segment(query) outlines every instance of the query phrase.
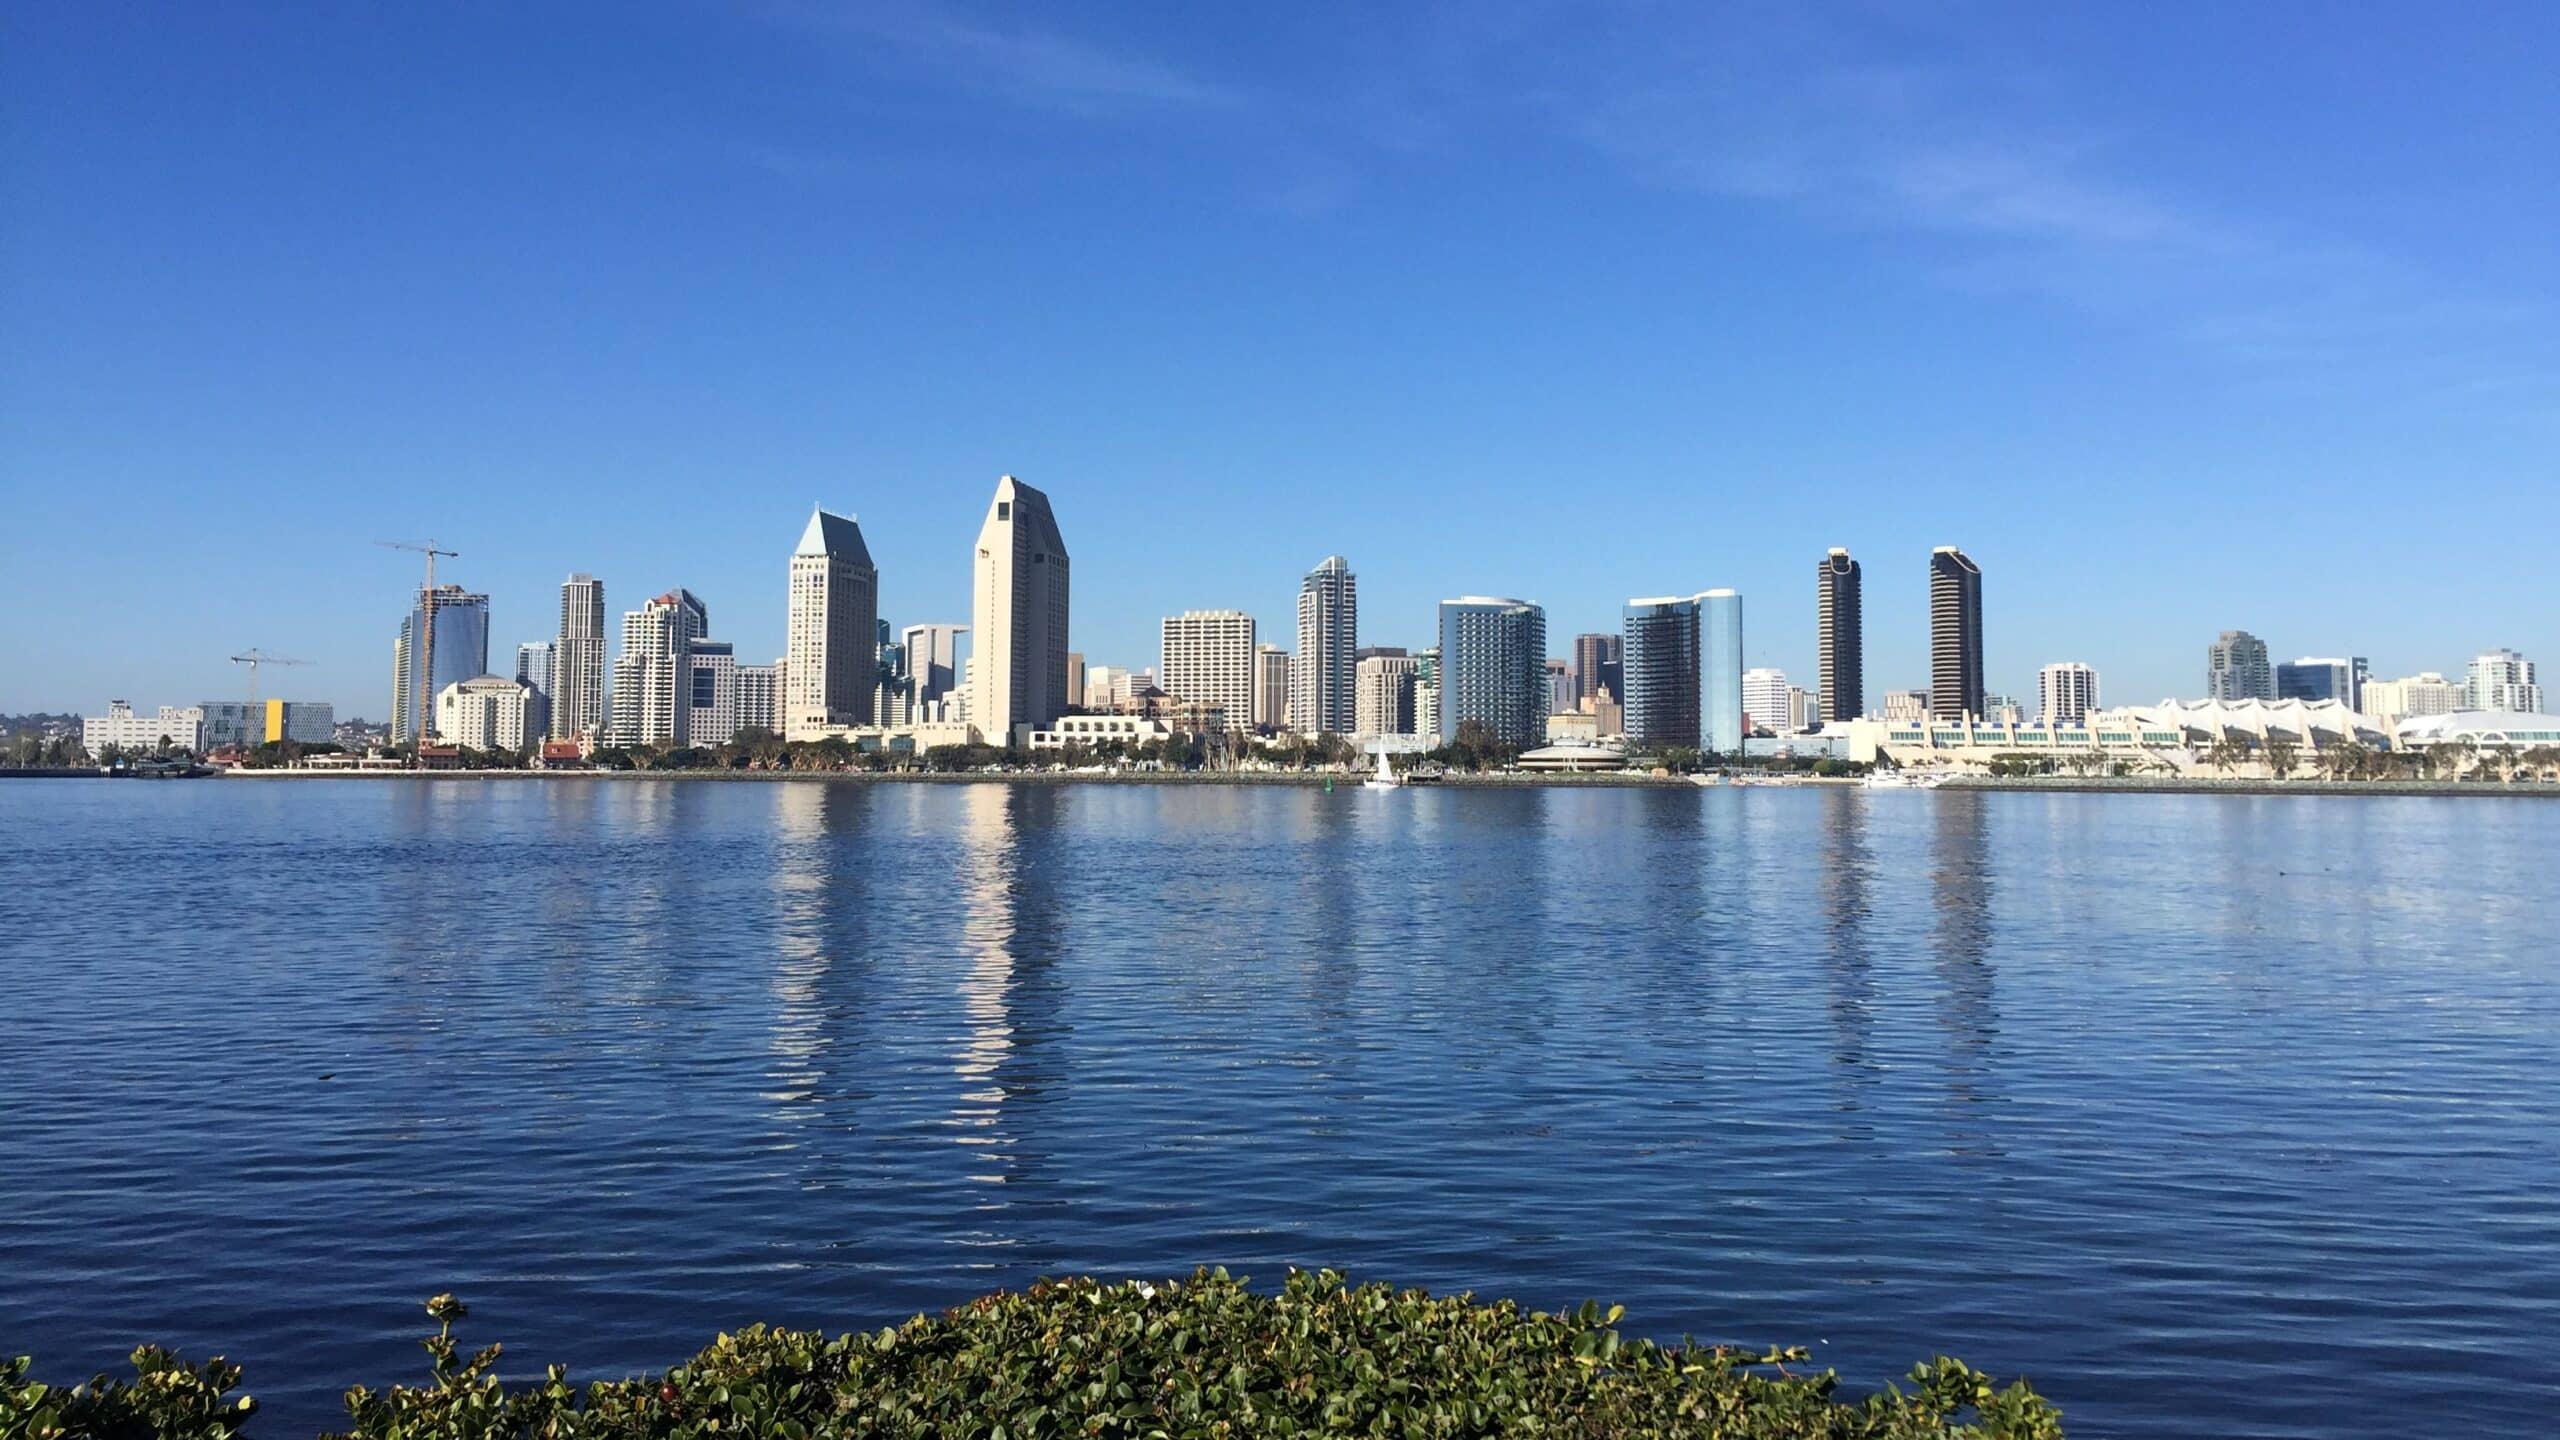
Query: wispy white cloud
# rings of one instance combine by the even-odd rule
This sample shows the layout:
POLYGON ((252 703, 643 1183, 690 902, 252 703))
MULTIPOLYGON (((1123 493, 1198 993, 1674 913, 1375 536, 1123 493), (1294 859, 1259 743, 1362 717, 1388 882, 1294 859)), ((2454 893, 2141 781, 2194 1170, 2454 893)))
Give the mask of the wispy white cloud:
POLYGON ((903 66, 921 66, 997 99, 1030 106, 1090 112, 1113 107, 1235 108, 1244 103, 1241 93, 1146 56, 1115 50, 1052 30, 974 21, 951 9, 927 4, 793 3, 775 12, 788 20, 876 48, 876 58, 903 66))

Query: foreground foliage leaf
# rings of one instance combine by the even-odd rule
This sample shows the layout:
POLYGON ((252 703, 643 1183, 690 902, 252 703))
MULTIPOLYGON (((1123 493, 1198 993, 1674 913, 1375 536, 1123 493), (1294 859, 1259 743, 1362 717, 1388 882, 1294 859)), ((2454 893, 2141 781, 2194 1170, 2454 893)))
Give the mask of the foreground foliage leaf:
MULTIPOLYGON (((1915 1368, 1907 1385, 1847 1403, 1831 1373, 1790 1373, 1803 1352, 1660 1345, 1617 1333, 1618 1308, 1548 1314, 1373 1284, 1352 1287, 1334 1272, 1294 1272, 1276 1294, 1257 1294, 1219 1268, 1167 1283, 1049 1280, 880 1331, 836 1336, 754 1327, 721 1336, 692 1360, 662 1375, 572 1385, 557 1365, 541 1381, 510 1390, 492 1374, 497 1346, 460 1360, 451 1329, 467 1312, 449 1295, 432 1301, 431 1384, 346 1394, 353 1440, 671 1440, 675 1437, 976 1437, 981 1440, 1105 1437, 1529 1437, 1775 1440, 1923 1440, 1927 1437, 2044 1440, 2061 1435, 2057 1412, 2022 1382, 2007 1387, 1944 1357, 1915 1368)), ((227 1398, 240 1373, 219 1361, 193 1371, 161 1350, 135 1353, 136 1379, 60 1389, 26 1383, 26 1361, 0 1363, 0 1440, 143 1436, 225 1440, 255 1408, 227 1398)))

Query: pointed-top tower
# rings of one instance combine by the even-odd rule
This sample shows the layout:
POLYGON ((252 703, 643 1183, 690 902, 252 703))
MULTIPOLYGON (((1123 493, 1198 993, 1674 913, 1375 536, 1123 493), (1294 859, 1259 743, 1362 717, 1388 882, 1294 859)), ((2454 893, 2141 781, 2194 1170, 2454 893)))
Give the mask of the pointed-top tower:
POLYGON ((1070 584, 1068 554, 1046 494, 1008 475, 1001 477, 976 542, 973 563, 973 654, 970 664, 970 720, 987 744, 1010 745, 1019 727, 1046 727, 1063 712, 1066 694, 1070 584))
POLYGON ((875 680, 878 575, 856 521, 816 507, 790 560, 784 694, 781 705, 785 739, 819 738, 829 727, 872 724, 875 680))

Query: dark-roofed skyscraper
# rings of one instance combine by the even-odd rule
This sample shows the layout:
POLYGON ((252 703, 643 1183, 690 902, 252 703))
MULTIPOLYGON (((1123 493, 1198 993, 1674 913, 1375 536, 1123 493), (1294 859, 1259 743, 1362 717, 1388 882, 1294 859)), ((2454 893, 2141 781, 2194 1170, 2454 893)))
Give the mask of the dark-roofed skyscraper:
POLYGON ((786 739, 816 738, 828 727, 871 724, 876 686, 878 575, 856 521, 815 509, 790 560, 782 716, 786 739))
POLYGON ((1982 631, 1981 573, 1978 566, 1958 548, 1946 545, 1933 551, 1930 562, 1931 670, 1930 711, 1937 718, 1958 718, 1982 715, 1985 689, 1982 631))
POLYGON ((1844 548, 1830 549, 1818 569, 1818 629, 1817 716, 1825 722, 1854 720, 1863 716, 1862 577, 1859 565, 1844 548))

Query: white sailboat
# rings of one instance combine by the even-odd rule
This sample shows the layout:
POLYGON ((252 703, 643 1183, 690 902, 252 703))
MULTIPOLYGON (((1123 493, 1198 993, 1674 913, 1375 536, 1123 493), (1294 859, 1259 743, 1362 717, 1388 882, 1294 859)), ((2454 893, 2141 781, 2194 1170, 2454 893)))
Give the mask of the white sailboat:
POLYGON ((1376 748, 1377 766, 1375 774, 1364 782, 1364 788, 1382 790, 1400 788, 1402 782, 1392 774, 1389 763, 1388 750, 1381 744, 1376 748))

